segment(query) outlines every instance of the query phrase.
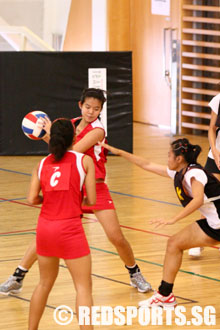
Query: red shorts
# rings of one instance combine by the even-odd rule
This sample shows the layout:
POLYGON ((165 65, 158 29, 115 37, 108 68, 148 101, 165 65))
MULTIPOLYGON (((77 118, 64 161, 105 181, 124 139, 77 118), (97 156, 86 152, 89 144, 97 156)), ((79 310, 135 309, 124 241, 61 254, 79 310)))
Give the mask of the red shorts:
MULTIPOLYGON (((109 192, 108 186, 103 182, 99 182, 97 183, 96 184, 96 204, 92 206, 83 206, 82 208, 82 212, 85 213, 93 213, 93 210, 100 210, 115 209, 115 207, 113 201, 109 192)), ((86 195, 85 186, 83 186, 83 195, 86 195)))
POLYGON ((89 254, 90 250, 88 244, 81 221, 79 217, 75 218, 58 220, 48 220, 40 216, 38 220, 36 241, 37 249, 37 254, 44 256, 56 257, 66 259, 73 259, 82 257, 89 254))

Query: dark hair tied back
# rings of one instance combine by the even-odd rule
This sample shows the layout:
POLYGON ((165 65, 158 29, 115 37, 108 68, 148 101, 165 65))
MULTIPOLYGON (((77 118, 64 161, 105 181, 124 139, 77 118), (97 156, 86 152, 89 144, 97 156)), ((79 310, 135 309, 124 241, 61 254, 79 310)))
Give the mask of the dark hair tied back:
POLYGON ((51 128, 49 146, 49 152, 53 154, 56 161, 57 161, 61 160, 68 148, 72 145, 74 136, 74 127, 72 123, 69 119, 61 118, 63 119, 58 119, 53 122, 51 128))
POLYGON ((105 93, 107 92, 101 89, 95 88, 88 88, 83 90, 80 100, 82 104, 85 102, 85 99, 91 97, 97 99, 101 102, 101 107, 103 107, 103 105, 106 101, 106 98, 104 94, 105 93))
POLYGON ((182 155, 187 163, 190 164, 197 164, 197 159, 201 151, 201 147, 198 145, 193 145, 185 138, 181 139, 179 139, 172 142, 171 145, 173 151, 176 157, 177 156, 182 155))

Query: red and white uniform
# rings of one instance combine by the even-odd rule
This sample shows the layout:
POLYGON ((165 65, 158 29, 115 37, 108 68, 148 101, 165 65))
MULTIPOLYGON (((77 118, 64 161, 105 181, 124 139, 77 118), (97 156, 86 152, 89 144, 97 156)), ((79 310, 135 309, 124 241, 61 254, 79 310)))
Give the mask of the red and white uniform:
POLYGON ((66 259, 71 259, 81 257, 90 253, 88 245, 82 225, 81 220, 82 187, 85 179, 85 171, 82 162, 84 155, 80 153, 72 151, 68 151, 59 162, 54 161, 53 155, 49 155, 41 161, 39 165, 38 174, 43 195, 43 202, 38 222, 37 231, 37 254, 45 256, 54 256, 66 259))
MULTIPOLYGON (((99 145, 98 143, 90 148, 84 153, 89 156, 93 159, 95 167, 95 173, 96 179, 102 179, 104 180, 106 175, 105 164, 107 160, 106 158, 107 154, 107 150, 99 145)), ((94 129, 99 128, 103 130, 105 135, 105 131, 103 126, 99 119, 96 119, 96 120, 90 123, 76 136, 76 140, 75 143, 76 143, 81 140, 84 136, 94 129)), ((105 142, 105 137, 104 140, 100 142, 105 142)), ((75 119, 74 119, 72 120, 73 124, 75 119)), ((75 118, 77 119, 79 119, 80 118, 75 118)))
MULTIPOLYGON (((103 182, 96 182, 96 204, 93 206, 83 206, 82 211, 85 213, 93 213, 93 210, 115 209, 113 201, 109 192, 108 186, 103 182)), ((96 179, 105 179, 106 173, 105 164, 107 160, 106 156, 108 151, 97 143, 86 151, 85 150, 85 154, 90 156, 93 159, 95 167, 95 173, 96 179)), ((76 137, 75 144, 79 141, 88 133, 93 130, 97 128, 101 128, 104 132, 104 137, 106 134, 104 127, 99 119, 97 119, 87 125, 76 137)), ((81 120, 81 116, 76 118, 72 119, 72 123, 76 123, 77 121, 81 120)), ((84 195, 86 194, 85 187, 83 187, 83 191, 84 195)), ((105 142, 105 137, 101 142, 105 142)))

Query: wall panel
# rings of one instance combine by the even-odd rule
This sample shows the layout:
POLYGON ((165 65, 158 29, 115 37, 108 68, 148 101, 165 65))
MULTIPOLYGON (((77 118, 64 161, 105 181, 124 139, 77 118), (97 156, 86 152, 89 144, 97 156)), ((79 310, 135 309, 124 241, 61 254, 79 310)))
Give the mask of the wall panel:
POLYGON ((88 51, 92 50, 92 14, 91 16, 92 8, 92 0, 72 0, 71 4, 66 31, 63 47, 63 51, 88 51))
POLYGON ((130 0, 107 0, 108 34, 108 46, 110 51, 127 51, 131 50, 130 20, 131 16, 130 9, 130 0))

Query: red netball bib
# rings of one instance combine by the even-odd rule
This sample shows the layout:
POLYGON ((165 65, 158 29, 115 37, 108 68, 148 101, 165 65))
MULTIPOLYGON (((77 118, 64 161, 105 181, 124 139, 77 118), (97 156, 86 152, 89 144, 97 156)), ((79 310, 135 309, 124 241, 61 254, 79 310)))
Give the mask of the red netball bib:
POLYGON ((53 165, 47 165, 45 166, 44 175, 43 181, 45 182, 45 191, 52 191, 69 190, 69 185, 71 169, 71 163, 59 163, 61 164, 53 165))

